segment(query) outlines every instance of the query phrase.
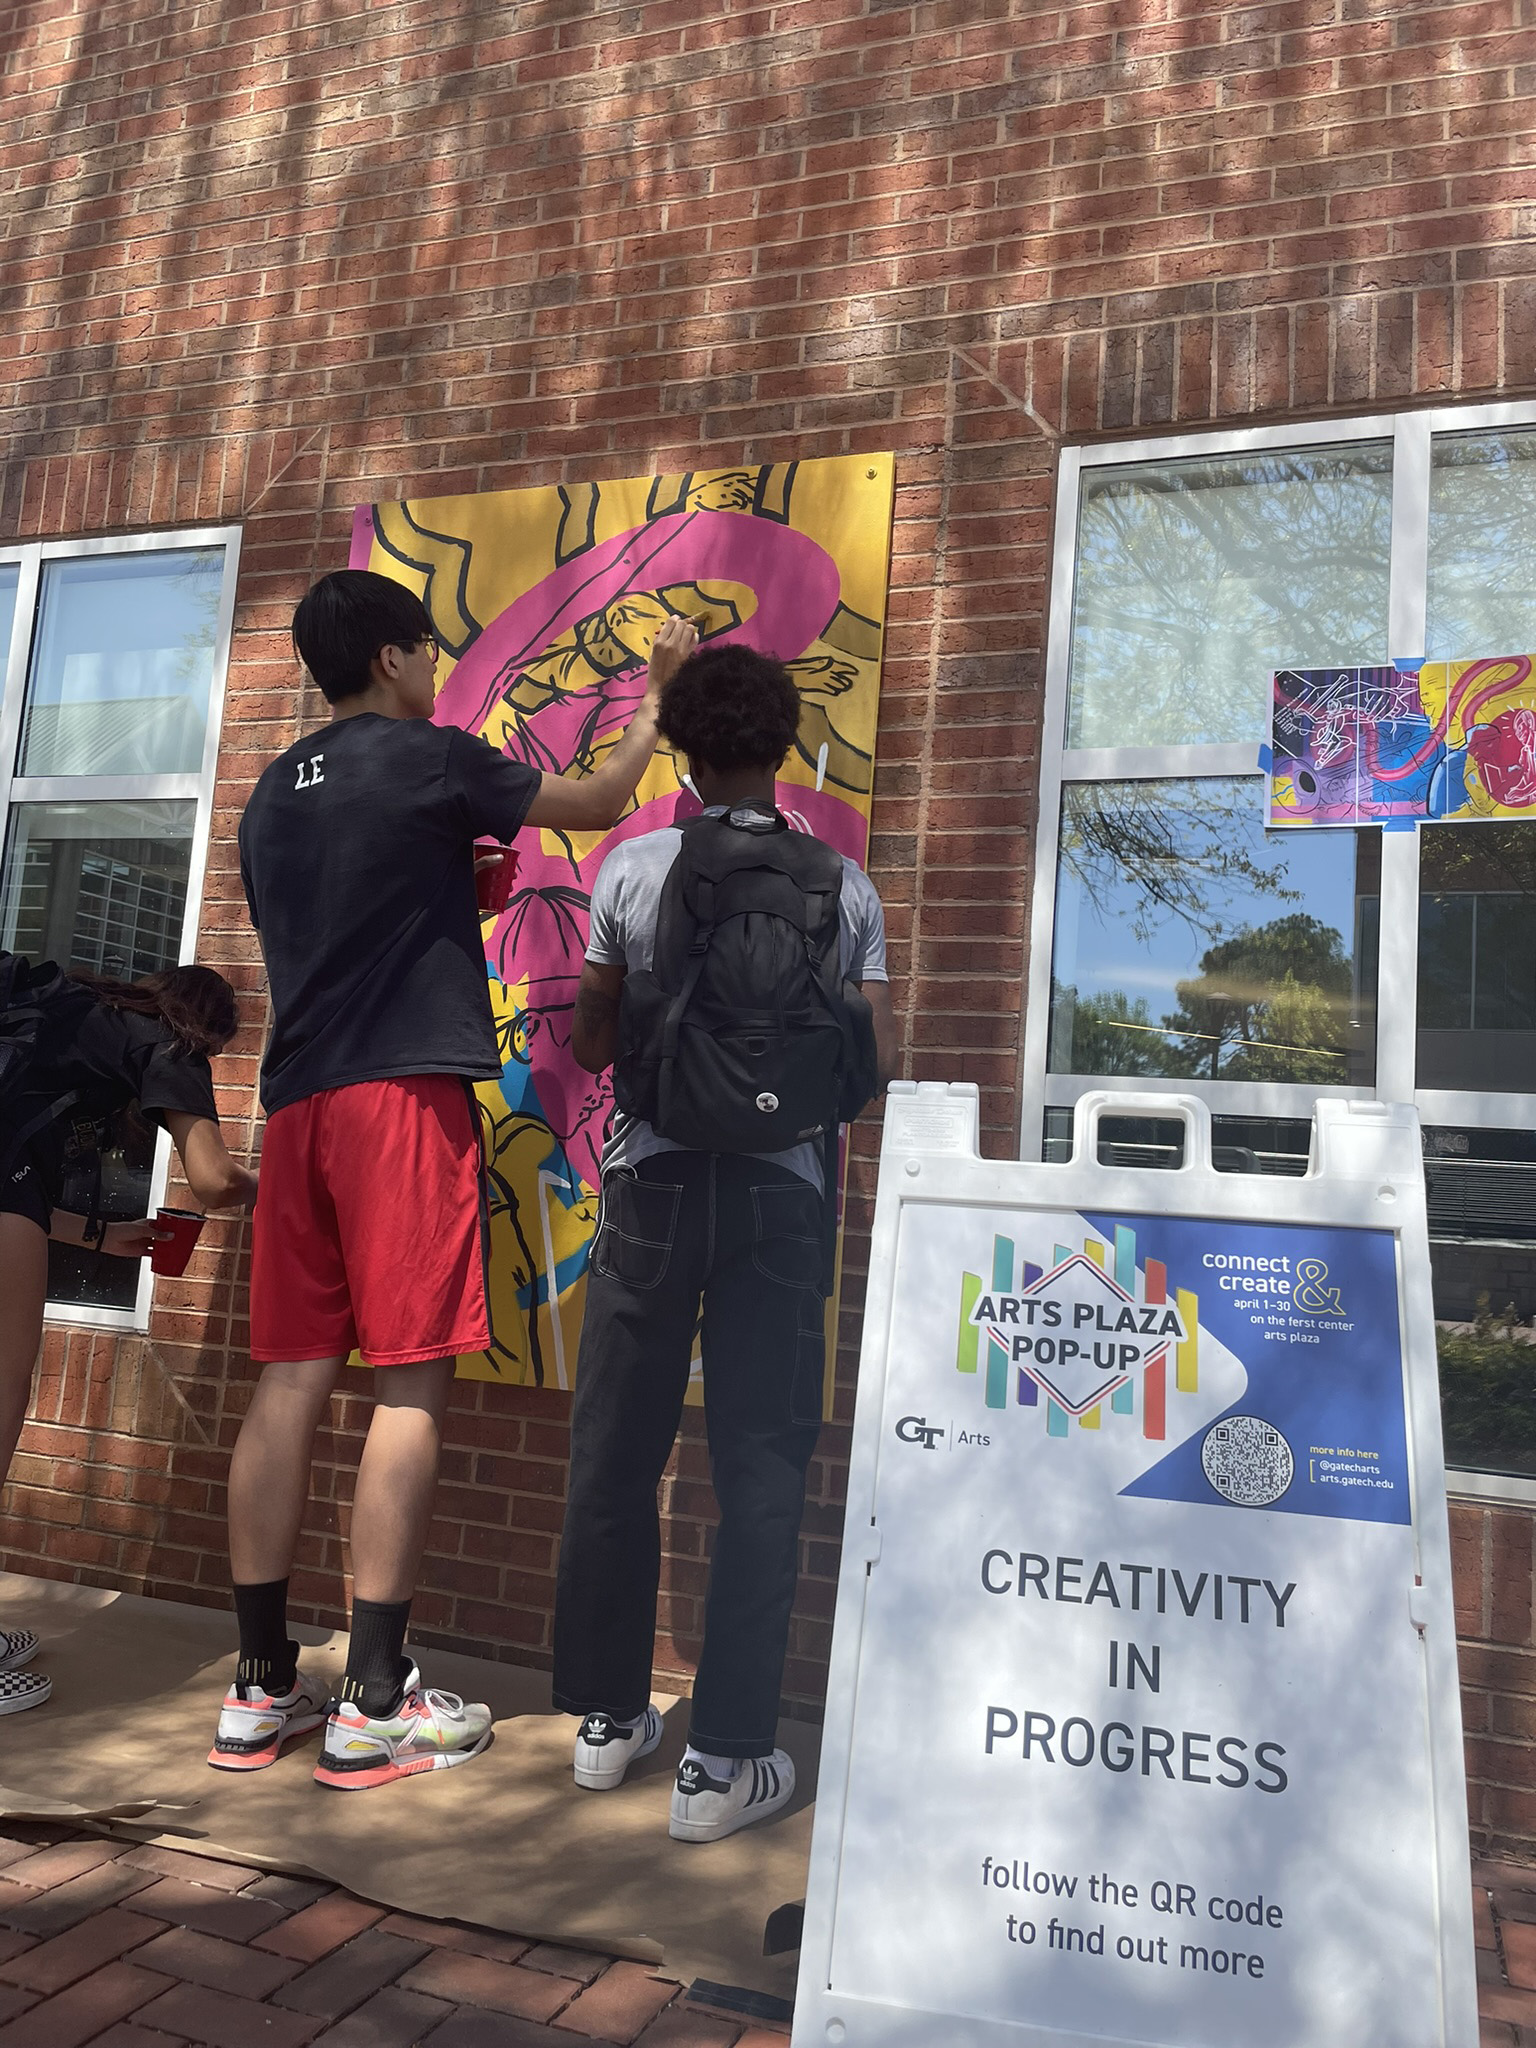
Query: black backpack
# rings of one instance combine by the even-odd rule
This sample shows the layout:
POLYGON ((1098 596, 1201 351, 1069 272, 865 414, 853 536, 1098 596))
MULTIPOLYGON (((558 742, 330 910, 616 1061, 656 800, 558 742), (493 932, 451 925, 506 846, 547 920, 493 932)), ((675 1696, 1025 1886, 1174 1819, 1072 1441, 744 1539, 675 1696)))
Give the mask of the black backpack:
POLYGON ((96 1004, 89 990, 68 978, 52 961, 34 967, 21 955, 0 951, 0 1176, 10 1171, 30 1140, 73 1109, 84 1091, 75 1088, 49 1099, 37 1080, 35 1069, 39 1043, 46 1042, 50 1062, 57 1063, 96 1004))
MULTIPOLYGON (((842 858, 830 845, 792 830, 775 809, 743 803, 722 815, 702 815, 682 827, 682 847, 663 884, 650 972, 631 972, 623 984, 614 1086, 617 1107, 650 1123, 659 1134, 690 1150, 767 1154, 819 1137, 834 1161, 838 1125, 857 1116, 879 1088, 872 1013, 859 987, 841 976, 839 957, 842 858)), ((836 1174, 827 1172, 829 1205, 836 1174)))

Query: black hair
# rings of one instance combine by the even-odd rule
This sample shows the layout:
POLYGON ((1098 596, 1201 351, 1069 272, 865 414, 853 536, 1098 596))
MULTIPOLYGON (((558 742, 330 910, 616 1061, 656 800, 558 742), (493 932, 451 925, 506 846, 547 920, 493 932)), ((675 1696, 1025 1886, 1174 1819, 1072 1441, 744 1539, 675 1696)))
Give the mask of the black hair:
POLYGON ((372 571, 347 569, 330 573, 315 583, 295 610, 292 626, 294 648, 326 698, 333 703, 362 692, 370 686, 370 663, 385 645, 412 649, 433 633, 432 622, 421 600, 403 585, 372 571))
POLYGON ((178 1050, 188 1054, 210 1056, 220 1053, 236 1032, 238 1022, 235 992, 226 979, 208 967, 190 964, 172 967, 132 983, 76 972, 70 978, 82 984, 106 1007, 159 1018, 170 1029, 178 1050))
POLYGON ((748 768, 778 767, 794 743, 800 719, 800 700, 785 665, 748 647, 729 643, 705 648, 690 656, 661 691, 659 725, 664 738, 689 758, 719 773, 748 768))

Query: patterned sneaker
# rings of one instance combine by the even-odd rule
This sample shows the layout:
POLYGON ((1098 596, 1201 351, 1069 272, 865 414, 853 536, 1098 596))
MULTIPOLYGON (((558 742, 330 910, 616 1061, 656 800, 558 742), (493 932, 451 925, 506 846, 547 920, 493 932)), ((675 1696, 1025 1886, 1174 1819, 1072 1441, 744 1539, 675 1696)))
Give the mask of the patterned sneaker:
POLYGON ((51 1694, 53 1680, 39 1673, 13 1670, 0 1671, 0 1716, 21 1712, 45 1702, 51 1694))
POLYGON ((39 1639, 35 1633, 27 1630, 0 1631, 0 1673, 19 1669, 31 1661, 39 1648, 39 1639))
POLYGON ((214 1745, 206 1760, 212 1767, 234 1771, 250 1771, 275 1764, 285 1743, 320 1726, 326 1718, 327 1689, 298 1672, 293 1687, 285 1694, 274 1697, 257 1684, 232 1684, 223 1702, 214 1745))
POLYGON ((795 1768, 787 1753, 776 1747, 768 1757, 745 1760, 734 1779, 725 1784, 709 1776, 698 1762, 686 1758, 679 1767, 671 1801, 669 1835, 679 1841, 706 1842, 717 1840, 768 1817, 786 1804, 795 1790, 795 1768))
POLYGON ((459 1765, 480 1754, 492 1741, 492 1716, 488 1705, 466 1703, 456 1695, 422 1687, 419 1671, 413 1667, 406 1678, 404 1697, 391 1716, 369 1717, 354 1703, 342 1702, 334 1705, 314 1778, 320 1784, 347 1790, 381 1786, 410 1775, 459 1765))
POLYGON ((630 1765, 655 1751, 662 1741, 664 1730, 661 1714, 653 1705, 648 1705, 638 1725, 625 1727, 603 1712, 585 1716, 576 1739, 574 1755, 574 1778, 578 1787, 603 1791, 620 1785, 630 1765))

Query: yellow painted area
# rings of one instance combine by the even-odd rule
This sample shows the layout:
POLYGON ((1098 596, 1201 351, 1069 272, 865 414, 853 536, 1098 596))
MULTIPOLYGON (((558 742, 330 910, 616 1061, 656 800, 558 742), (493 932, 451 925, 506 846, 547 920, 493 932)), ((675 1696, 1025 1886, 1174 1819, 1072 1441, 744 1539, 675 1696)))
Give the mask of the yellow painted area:
POLYGON ((1084 1251, 1086 1256, 1102 1270, 1105 1266, 1105 1247, 1102 1242, 1090 1239, 1086 1239, 1084 1243, 1084 1251))
POLYGON ((1079 1426, 1084 1429, 1097 1430, 1101 1427, 1101 1406, 1096 1406, 1091 1410, 1079 1417, 1079 1426))
POLYGON ((1187 1337, 1178 1343, 1176 1353, 1176 1389, 1181 1392, 1198 1391, 1198 1296, 1190 1290, 1177 1289, 1176 1304, 1179 1315, 1188 1333, 1187 1337))

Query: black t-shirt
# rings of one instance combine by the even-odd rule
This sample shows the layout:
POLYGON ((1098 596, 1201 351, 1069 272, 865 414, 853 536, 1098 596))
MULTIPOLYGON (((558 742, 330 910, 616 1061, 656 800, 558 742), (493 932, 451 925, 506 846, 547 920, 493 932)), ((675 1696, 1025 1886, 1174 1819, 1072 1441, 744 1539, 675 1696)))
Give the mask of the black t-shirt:
POLYGON ((80 1101, 32 1141, 29 1150, 55 1201, 62 1183, 66 1152, 78 1129, 93 1123, 99 1131, 133 1102, 150 1124, 164 1125, 168 1113, 178 1111, 217 1122, 218 1114, 208 1057, 179 1050, 168 1026, 159 1020, 99 1004, 85 1016, 67 1046, 54 1053, 44 1040, 26 1074, 27 1093, 20 1106, 22 1123, 30 1112, 72 1090, 82 1090, 80 1101))
POLYGON ((262 1072, 262 1100, 269 1114, 323 1089, 418 1073, 446 1073, 487 1080, 500 1072, 475 893, 473 843, 478 836, 510 841, 522 824, 542 778, 461 729, 367 713, 333 723, 292 746, 262 773, 239 827, 242 881, 263 944, 275 1021, 262 1072))

